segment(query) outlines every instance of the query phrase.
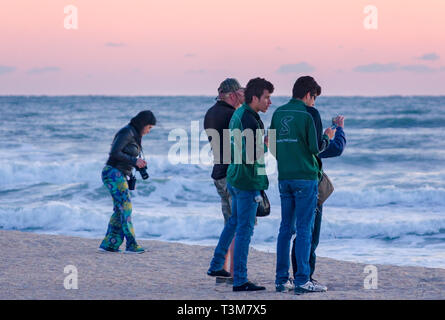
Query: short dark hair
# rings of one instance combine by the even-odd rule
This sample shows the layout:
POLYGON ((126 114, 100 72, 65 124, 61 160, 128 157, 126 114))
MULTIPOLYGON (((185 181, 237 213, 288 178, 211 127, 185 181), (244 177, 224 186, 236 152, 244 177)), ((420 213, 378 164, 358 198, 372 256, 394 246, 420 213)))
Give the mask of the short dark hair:
POLYGON ((293 98, 300 99, 304 98, 305 95, 309 92, 310 92, 311 96, 317 96, 321 95, 321 88, 312 76, 303 76, 299 78, 298 78, 295 83, 293 87, 292 94, 293 98))
POLYGON ((264 92, 264 90, 268 90, 270 94, 274 92, 274 87, 272 83, 262 78, 256 77, 258 78, 251 79, 246 86, 244 96, 245 94, 245 102, 249 105, 252 101, 254 96, 255 96, 259 99, 260 99, 264 92))

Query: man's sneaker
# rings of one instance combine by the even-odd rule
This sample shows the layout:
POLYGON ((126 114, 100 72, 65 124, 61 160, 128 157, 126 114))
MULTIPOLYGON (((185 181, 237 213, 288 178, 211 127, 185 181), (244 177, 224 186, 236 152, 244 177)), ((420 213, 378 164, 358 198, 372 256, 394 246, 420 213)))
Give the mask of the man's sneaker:
POLYGON ((254 291, 265 290, 266 288, 262 286, 257 286, 249 281, 240 286, 233 286, 233 291, 237 292, 240 291, 254 291))
POLYGON ((292 281, 292 280, 288 279, 286 283, 281 284, 277 284, 276 287, 276 292, 284 292, 292 290, 296 289, 295 288, 295 287, 292 281))
POLYGON ((145 249, 143 247, 139 246, 131 248, 127 248, 124 253, 127 254, 141 254, 145 252, 145 249))
POLYGON ((323 292, 326 290, 323 290, 323 286, 319 285, 314 285, 311 281, 307 281, 305 284, 297 286, 295 286, 295 294, 298 295, 305 293, 318 292, 323 292))
POLYGON ((327 287, 321 284, 316 280, 314 279, 309 280, 317 287, 317 286, 323 291, 321 292, 325 292, 329 289, 327 287))
POLYGON ((224 269, 220 269, 222 270, 214 271, 208 270, 207 275, 214 277, 220 277, 227 278, 231 277, 231 274, 225 270, 224 269))
POLYGON ((100 247, 96 250, 100 253, 119 253, 123 251, 119 249, 105 248, 100 247))

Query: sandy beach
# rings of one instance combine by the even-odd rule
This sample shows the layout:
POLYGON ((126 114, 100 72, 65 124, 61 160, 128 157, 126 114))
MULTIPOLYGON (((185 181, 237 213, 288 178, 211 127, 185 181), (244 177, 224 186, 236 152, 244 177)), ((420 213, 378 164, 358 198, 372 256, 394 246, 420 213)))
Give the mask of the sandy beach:
POLYGON ((445 299, 445 268, 402 267, 387 265, 376 265, 378 272, 378 289, 364 289, 364 280, 368 274, 363 272, 366 265, 319 257, 315 277, 330 289, 325 293, 313 293, 297 296, 290 293, 276 293, 274 289, 275 254, 263 252, 252 249, 249 254, 248 271, 250 280, 267 287, 266 291, 246 293, 232 292, 231 284, 215 284, 215 279, 205 275, 213 252, 213 247, 154 241, 138 241, 149 251, 141 255, 113 254, 101 254, 96 252, 100 240, 0 230, 0 299, 176 299, 182 300, 233 299, 277 300, 312 299, 445 299), (65 277, 73 274, 64 273, 64 269, 68 264, 77 268, 78 289, 67 290, 64 286, 65 277))

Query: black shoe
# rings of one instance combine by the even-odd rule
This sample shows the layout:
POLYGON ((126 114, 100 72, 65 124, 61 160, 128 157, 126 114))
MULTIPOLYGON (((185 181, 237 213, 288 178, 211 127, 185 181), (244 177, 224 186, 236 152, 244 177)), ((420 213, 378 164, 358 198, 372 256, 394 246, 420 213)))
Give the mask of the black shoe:
POLYGON ((240 286, 233 286, 233 291, 255 291, 264 290, 267 288, 260 286, 258 286, 254 284, 249 281, 244 284, 240 286))
POLYGON ((210 269, 207 273, 207 275, 214 277, 222 277, 227 278, 231 277, 231 274, 225 270, 223 269, 216 271, 210 271, 210 269))

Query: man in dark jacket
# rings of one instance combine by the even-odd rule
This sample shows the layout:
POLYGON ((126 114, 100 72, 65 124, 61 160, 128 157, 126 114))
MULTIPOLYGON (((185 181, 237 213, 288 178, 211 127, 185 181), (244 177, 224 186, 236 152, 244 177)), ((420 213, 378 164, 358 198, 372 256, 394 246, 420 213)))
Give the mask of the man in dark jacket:
MULTIPOLYGON (((220 85, 218 89, 218 94, 217 101, 207 112, 204 119, 204 127, 211 145, 214 158, 214 164, 211 176, 221 199, 222 212, 224 217, 224 224, 227 223, 231 214, 231 199, 230 194, 227 189, 227 184, 226 179, 227 171, 230 161, 230 157, 223 158, 230 147, 229 124, 232 116, 235 111, 244 101, 244 90, 236 79, 232 78, 226 78, 220 85)), ((231 245, 225 260, 224 266, 224 270, 228 270, 229 261, 232 261, 230 270, 233 277, 233 252, 234 240, 231 245)))
MULTIPOLYGON (((344 131, 344 116, 337 116, 334 120, 336 127, 335 137, 331 140, 327 149, 318 155, 319 159, 324 158, 337 157, 341 155, 346 145, 346 139, 344 131)), ((317 247, 319 242, 323 208, 322 204, 317 204, 313 229, 312 236, 310 255, 309 259, 310 271, 310 282, 318 284, 318 282, 312 277, 315 270, 316 258, 315 251, 317 247)), ((297 273, 297 266, 295 254, 296 237, 293 242, 292 253, 292 262, 293 274, 297 273)), ((323 286, 326 292, 327 289, 328 288, 323 286)))

